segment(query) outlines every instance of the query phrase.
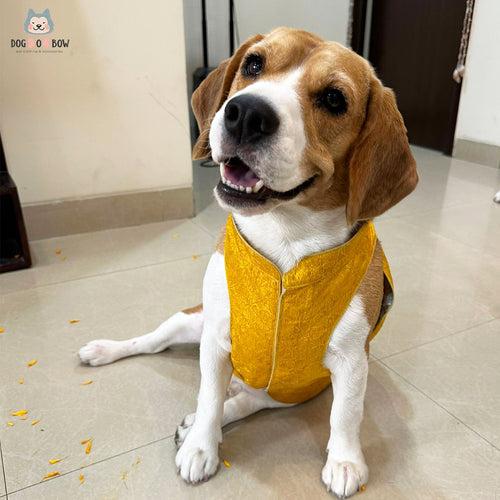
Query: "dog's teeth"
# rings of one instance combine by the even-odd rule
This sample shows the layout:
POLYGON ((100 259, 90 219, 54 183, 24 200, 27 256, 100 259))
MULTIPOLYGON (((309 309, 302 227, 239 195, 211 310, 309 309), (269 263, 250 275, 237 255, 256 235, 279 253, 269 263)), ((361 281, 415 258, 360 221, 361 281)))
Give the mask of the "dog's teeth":
POLYGON ((253 189, 251 188, 253 187, 246 187, 246 191, 247 193, 251 193, 253 189))
POLYGON ((253 192, 257 192, 262 188, 264 184, 262 180, 259 180, 255 185, 253 188, 253 192))
POLYGON ((243 192, 244 190, 245 192, 245 187, 243 186, 239 186, 238 189, 243 192))

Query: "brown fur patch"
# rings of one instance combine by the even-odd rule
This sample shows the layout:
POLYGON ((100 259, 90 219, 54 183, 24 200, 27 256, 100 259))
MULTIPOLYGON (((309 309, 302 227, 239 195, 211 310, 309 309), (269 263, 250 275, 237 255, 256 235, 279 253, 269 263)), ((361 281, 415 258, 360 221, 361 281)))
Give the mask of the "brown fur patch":
POLYGON ((203 310, 203 304, 198 304, 198 305, 188 308, 182 310, 181 312, 188 315, 202 312, 203 310))

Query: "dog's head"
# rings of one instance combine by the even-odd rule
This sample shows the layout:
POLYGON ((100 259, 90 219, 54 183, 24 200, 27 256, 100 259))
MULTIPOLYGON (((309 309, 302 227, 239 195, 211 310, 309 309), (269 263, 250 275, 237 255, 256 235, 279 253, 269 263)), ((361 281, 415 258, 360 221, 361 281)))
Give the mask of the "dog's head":
POLYGON ((368 62, 347 48, 303 31, 280 28, 265 36, 257 35, 244 42, 231 58, 222 62, 193 93, 192 105, 201 132, 192 154, 196 160, 211 155, 214 161, 220 164, 221 180, 215 190, 216 198, 223 208, 246 215, 268 211, 283 203, 297 203, 321 210, 345 205, 349 223, 378 216, 414 190, 418 180, 415 163, 410 151, 405 128, 392 91, 383 87, 368 62))

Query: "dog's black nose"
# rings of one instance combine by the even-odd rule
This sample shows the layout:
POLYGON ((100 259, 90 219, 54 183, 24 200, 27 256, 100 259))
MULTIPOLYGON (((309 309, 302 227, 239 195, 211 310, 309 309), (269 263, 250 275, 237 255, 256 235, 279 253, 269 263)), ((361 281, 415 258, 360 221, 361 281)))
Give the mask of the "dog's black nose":
POLYGON ((248 94, 244 94, 231 99, 226 105, 224 115, 224 121, 226 130, 234 137, 238 143, 256 142, 265 137, 273 134, 279 128, 279 119, 273 108, 262 98, 248 94))

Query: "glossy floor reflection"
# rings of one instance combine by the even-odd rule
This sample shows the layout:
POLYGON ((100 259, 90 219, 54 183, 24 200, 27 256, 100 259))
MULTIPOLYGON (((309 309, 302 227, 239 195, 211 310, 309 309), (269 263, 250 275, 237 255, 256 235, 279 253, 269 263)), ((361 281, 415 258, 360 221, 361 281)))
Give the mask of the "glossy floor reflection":
MULTIPOLYGON (((14 499, 121 498, 329 498, 319 478, 328 434, 328 417, 332 395, 329 390, 310 402, 292 409, 262 412, 227 428, 220 455, 232 464, 207 483, 196 487, 186 486, 175 473, 173 439, 176 424, 194 408, 199 377, 197 348, 185 347, 155 355, 132 358, 99 369, 81 366, 75 351, 90 338, 121 339, 149 331, 171 313, 199 302, 204 269, 226 215, 211 201, 210 190, 218 178, 217 169, 200 169, 195 175, 198 215, 192 220, 176 221, 33 242, 34 268, 0 276, 0 409, 0 495, 14 499), (92 439, 92 450, 87 455, 81 441, 92 439), (61 475, 42 483, 43 476, 55 470, 61 475), (28 409, 27 418, 10 416, 19 409, 28 409), (52 466, 49 459, 63 459, 52 466)), ((379 219, 377 227, 396 279, 397 301, 379 337, 373 342, 362 438, 371 477, 362 499, 500 498, 500 355, 500 207, 490 201, 500 186, 500 170, 451 159, 427 150, 415 148, 422 182, 412 196, 379 219)))

